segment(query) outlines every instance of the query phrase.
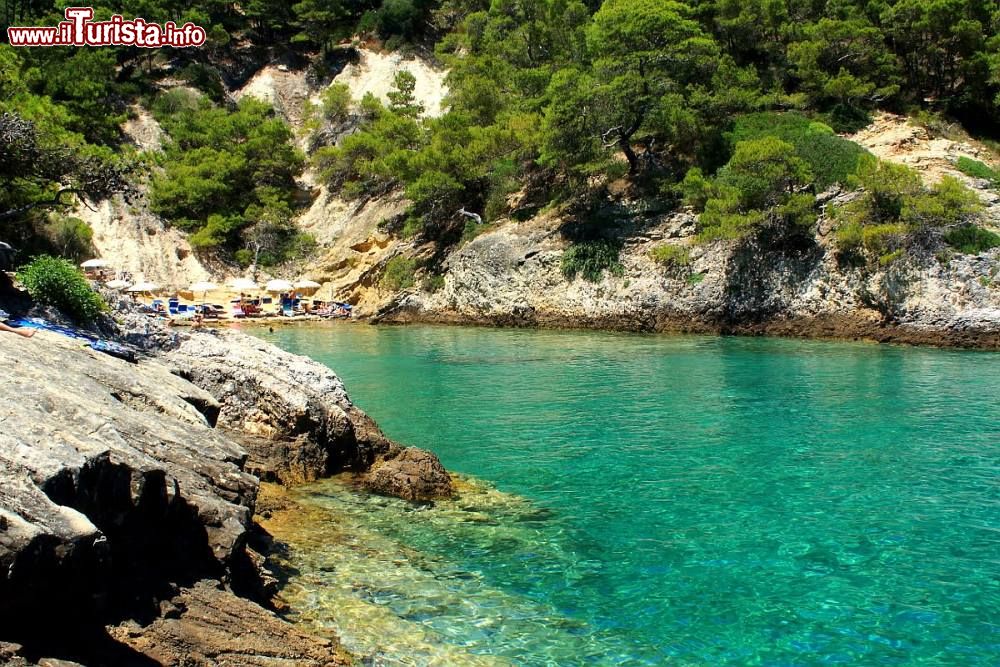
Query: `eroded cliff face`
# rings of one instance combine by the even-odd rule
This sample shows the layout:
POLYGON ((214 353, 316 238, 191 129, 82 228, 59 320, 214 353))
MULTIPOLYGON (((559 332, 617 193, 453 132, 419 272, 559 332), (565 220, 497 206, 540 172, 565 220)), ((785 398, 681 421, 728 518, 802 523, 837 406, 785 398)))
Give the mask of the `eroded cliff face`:
POLYGON ((568 244, 561 232, 563 221, 551 214, 524 223, 511 223, 481 235, 449 257, 445 264, 445 286, 436 293, 409 292, 386 304, 374 317, 391 322, 430 321, 523 326, 568 326, 653 331, 760 333, 887 340, 920 343, 996 347, 1000 341, 1000 250, 974 255, 956 255, 946 260, 901 261, 877 269, 845 265, 837 255, 831 221, 822 218, 814 235, 785 241, 762 239, 695 244, 695 216, 682 212, 645 219, 628 218, 609 232, 623 242, 621 277, 606 273, 599 282, 565 278, 561 270, 562 255, 568 244), (688 248, 692 262, 687 268, 669 268, 656 264, 649 252, 663 243, 688 248))
POLYGON ((146 656, 170 665, 201 658, 199 664, 343 664, 336 643, 305 637, 257 604, 236 594, 253 594, 263 602, 275 591, 256 547, 254 516, 260 477, 290 484, 344 471, 356 472, 360 483, 376 491, 424 501, 452 494, 451 478, 432 454, 408 450, 388 440, 371 420, 352 404, 336 374, 315 362, 291 355, 237 332, 174 332, 127 311, 120 313, 132 342, 142 344, 148 354, 134 365, 85 348, 76 340, 42 330, 31 339, 0 334, 0 382, 5 396, 0 415, 0 659, 25 662, 47 656, 78 658, 89 664, 120 664, 146 656))

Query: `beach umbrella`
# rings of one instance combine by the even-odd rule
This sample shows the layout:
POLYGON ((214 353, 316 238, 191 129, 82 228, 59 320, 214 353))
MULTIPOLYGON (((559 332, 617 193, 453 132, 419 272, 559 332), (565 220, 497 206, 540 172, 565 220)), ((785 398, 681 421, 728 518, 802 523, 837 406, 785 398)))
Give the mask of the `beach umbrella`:
POLYGON ((85 269, 96 269, 109 267, 111 265, 109 261, 102 259, 92 259, 82 263, 80 266, 85 269))
POLYGON ((266 284, 265 291, 272 293, 277 293, 288 292, 294 289, 294 287, 292 283, 286 280, 272 280, 266 284))
POLYGON ((295 290, 305 293, 314 294, 323 286, 315 281, 307 280, 303 280, 295 283, 294 286, 295 290))
POLYGON ((189 289, 191 293, 206 293, 218 289, 218 285, 214 283, 210 282, 198 282, 191 285, 189 289))
POLYGON ((255 291, 260 290, 260 286, 252 280, 244 278, 241 278, 230 281, 228 285, 231 289, 239 291, 255 291))
POLYGON ((141 281, 128 288, 128 293, 152 293, 160 290, 162 286, 151 282, 141 281))
POLYGON ((121 290, 129 287, 129 283, 126 281, 118 279, 107 282, 104 287, 114 290, 121 290))

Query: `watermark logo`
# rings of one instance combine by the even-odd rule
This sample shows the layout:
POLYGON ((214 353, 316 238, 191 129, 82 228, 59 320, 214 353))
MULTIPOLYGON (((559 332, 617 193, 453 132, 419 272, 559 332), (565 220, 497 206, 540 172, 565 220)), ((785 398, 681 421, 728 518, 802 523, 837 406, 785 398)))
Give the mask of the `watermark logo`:
POLYGON ((171 20, 161 25, 138 18, 126 21, 121 15, 113 15, 109 21, 93 21, 94 11, 92 7, 69 7, 64 10, 65 20, 53 27, 7 27, 8 42, 14 47, 45 46, 135 46, 145 48, 176 47, 180 48, 201 46, 205 43, 207 34, 204 28, 189 22, 179 27, 171 20))

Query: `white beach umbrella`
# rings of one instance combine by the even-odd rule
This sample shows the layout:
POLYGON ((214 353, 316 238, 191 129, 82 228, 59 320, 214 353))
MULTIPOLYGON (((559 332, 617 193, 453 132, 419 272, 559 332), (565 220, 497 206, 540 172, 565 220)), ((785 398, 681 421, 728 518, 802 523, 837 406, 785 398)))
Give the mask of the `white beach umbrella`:
POLYGON ((103 259, 96 258, 98 259, 93 259, 83 262, 80 266, 85 269, 105 268, 110 266, 112 264, 108 261, 103 259))
POLYGON ((189 290, 193 293, 206 293, 218 289, 218 285, 214 283, 210 282, 196 282, 190 286, 189 290))
POLYGON ((255 291, 260 290, 260 286, 252 280, 243 278, 233 280, 228 283, 228 287, 238 291, 255 291))
POLYGON ((118 279, 107 282, 104 287, 114 290, 121 290, 129 287, 129 283, 126 281, 118 279))
POLYGON ((286 280, 272 280, 266 284, 265 291, 272 293, 279 293, 291 291, 294 287, 292 283, 286 280))
POLYGON ((321 284, 311 280, 303 280, 295 283, 294 286, 295 290, 305 293, 314 294, 323 286, 321 284))
POLYGON ((162 286, 151 282, 141 281, 128 288, 127 292, 134 293, 152 293, 160 290, 162 286))

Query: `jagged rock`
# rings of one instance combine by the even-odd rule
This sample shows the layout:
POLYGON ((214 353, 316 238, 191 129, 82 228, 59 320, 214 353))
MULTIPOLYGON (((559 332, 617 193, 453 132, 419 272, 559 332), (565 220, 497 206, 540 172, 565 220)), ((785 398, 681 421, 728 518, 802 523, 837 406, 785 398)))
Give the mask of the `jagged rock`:
POLYGON ((333 642, 306 635, 253 602, 236 596, 208 582, 201 582, 183 591, 169 602, 181 612, 174 617, 161 617, 145 628, 129 622, 110 629, 111 636, 137 653, 164 665, 248 667, 329 667, 353 664, 333 642))
POLYGON ((44 611, 50 599, 74 600, 81 612, 101 605, 114 583, 151 571, 221 572, 242 548, 250 522, 259 482, 242 470, 247 452, 212 428, 206 415, 219 407, 210 394, 171 374, 164 365, 148 362, 135 366, 81 347, 77 341, 42 331, 31 340, 9 335, 0 336, 0 382, 8 399, 0 408, 0 557, 0 623, 44 611))
POLYGON ((180 335, 177 346, 163 355, 177 374, 210 392, 220 403, 218 425, 244 436, 243 441, 250 454, 249 470, 261 475, 265 481, 277 481, 288 484, 315 480, 340 471, 365 471, 378 459, 393 451, 394 446, 364 413, 352 404, 340 379, 328 368, 307 358, 290 354, 255 338, 234 331, 206 331, 180 335))
POLYGON ((368 489, 379 494, 393 496, 416 502, 422 502, 452 497, 455 491, 451 477, 436 456, 426 451, 414 448, 401 450, 397 456, 376 464, 365 478, 363 484, 368 489))

